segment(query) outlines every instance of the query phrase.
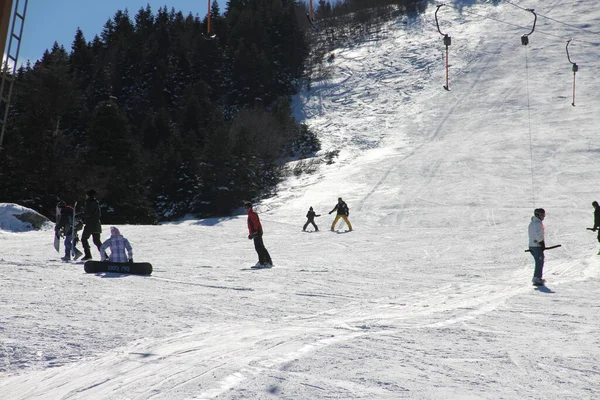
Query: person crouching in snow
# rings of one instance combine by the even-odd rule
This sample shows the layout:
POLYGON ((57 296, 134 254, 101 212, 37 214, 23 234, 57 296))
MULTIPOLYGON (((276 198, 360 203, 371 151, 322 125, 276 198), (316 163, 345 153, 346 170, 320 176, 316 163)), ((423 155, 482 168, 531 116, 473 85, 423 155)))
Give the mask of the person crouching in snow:
POLYGON ((120 233, 119 229, 114 226, 110 228, 111 236, 101 245, 100 250, 102 261, 121 262, 133 262, 133 251, 130 242, 124 237, 120 233), (106 250, 110 247, 110 256, 106 256, 106 250))
POLYGON ((318 215, 314 212, 313 207, 310 207, 308 212, 306 216, 307 217, 307 221, 303 227, 303 231, 305 231, 309 224, 312 224, 315 229, 315 231, 320 231, 314 221, 315 216, 316 217, 320 217, 320 215, 318 215))

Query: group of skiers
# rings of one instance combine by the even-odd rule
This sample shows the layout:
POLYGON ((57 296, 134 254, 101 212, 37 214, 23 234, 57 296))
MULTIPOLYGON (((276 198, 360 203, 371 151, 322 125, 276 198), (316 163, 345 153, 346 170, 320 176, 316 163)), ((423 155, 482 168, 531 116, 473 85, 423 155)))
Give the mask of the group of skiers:
MULTIPOLYGON (((529 245, 529 251, 534 259, 534 272, 532 280, 533 285, 538 286, 543 286, 545 283, 545 279, 543 279, 543 270, 545 257, 543 252, 546 250, 543 221, 544 221, 546 214, 545 210, 542 208, 536 208, 534 211, 534 216, 531 217, 531 221, 528 227, 529 245)), ((593 228, 587 228, 595 232, 598 231, 597 239, 600 244, 600 206, 596 200, 591 203, 594 208, 594 223, 593 228)), ((600 255, 600 250, 597 254, 600 255)))
MULTIPOLYGON (((338 202, 334 207, 329 213, 330 214, 337 210, 336 217, 332 223, 330 231, 335 231, 335 226, 340 219, 344 219, 343 220, 346 224, 348 228, 348 231, 353 231, 352 226, 348 218, 349 214, 349 209, 347 205, 340 196, 338 202)), ((309 224, 312 224, 315 229, 315 231, 319 231, 318 227, 314 221, 314 217, 321 217, 314 212, 313 207, 310 207, 308 212, 306 216, 307 217, 307 221, 303 227, 303 231, 305 231, 309 224)))
MULTIPOLYGON (((71 255, 75 261, 83 255, 82 261, 92 259, 89 241, 90 236, 99 251, 102 261, 106 260, 116 262, 133 262, 133 251, 129 240, 122 236, 118 228, 111 227, 111 237, 102 243, 100 237, 102 230, 100 218, 101 214, 99 203, 95 197, 96 193, 94 189, 87 191, 85 206, 83 213, 83 231, 81 239, 84 250, 83 254, 76 246, 79 241, 77 231, 82 228, 77 226, 76 215, 72 206, 67 205, 63 200, 58 202, 57 207, 60 211, 55 228, 56 237, 64 236, 65 255, 61 259, 65 261, 71 260, 71 255), (110 249, 110 256, 106 253, 110 249)), ((543 275, 545 243, 543 220, 547 214, 543 208, 536 208, 528 226, 529 246, 529 251, 534 259, 534 271, 532 283, 537 286, 543 286, 545 282, 543 275)), ((246 201, 244 205, 247 215, 248 239, 253 240, 258 259, 255 268, 271 268, 273 263, 269 253, 264 244, 262 224, 250 201, 246 201)), ((330 229, 334 232, 336 223, 341 219, 346 223, 349 232, 353 230, 352 226, 348 218, 350 209, 340 196, 337 203, 329 213, 337 212, 330 229)), ((600 242, 600 206, 597 201, 593 201, 594 213, 594 226, 589 230, 598 231, 598 242, 600 242)), ((316 231, 320 231, 314 220, 318 216, 311 206, 306 216, 307 220, 303 227, 304 232, 310 223, 316 231)))
MULTIPOLYGON (((106 260, 114 262, 133 262, 133 251, 130 242, 120 234, 119 228, 111 227, 111 236, 103 243, 100 238, 102 231, 100 218, 101 214, 99 203, 96 197, 96 193, 93 189, 86 192, 86 201, 83 213, 83 231, 81 239, 84 250, 83 254, 76 246, 79 240, 77 232, 81 228, 77 226, 76 215, 72 206, 67 205, 63 200, 58 202, 57 207, 60 211, 55 228, 56 237, 64 236, 64 242, 65 256, 60 258, 65 261, 71 260, 71 255, 75 261, 83 255, 82 261, 92 259, 89 241, 91 236, 99 252, 102 261, 106 260), (110 256, 105 252, 110 249, 110 256)), ((247 213, 248 239, 253 240, 258 259, 255 268, 270 268, 273 264, 270 255, 263 242, 263 229, 258 215, 254 210, 251 202, 245 201, 244 206, 247 213)), ((342 218, 348 227, 348 231, 352 231, 352 226, 348 218, 350 209, 340 196, 337 203, 329 214, 338 211, 330 229, 334 231, 336 223, 342 218)), ((317 232, 319 230, 313 218, 321 216, 315 213, 311 206, 307 214, 307 221, 303 228, 303 232, 311 223, 317 232)))
MULTIPOLYGON (((253 204, 247 200, 244 204, 248 217, 247 221, 249 234, 248 239, 254 240, 255 249, 258 256, 258 261, 253 268, 271 268, 273 264, 269 253, 265 247, 262 237, 264 232, 257 213, 253 209, 253 204)), ((335 226, 340 218, 344 220, 348 227, 348 231, 352 231, 352 225, 348 219, 349 213, 349 208, 340 196, 338 202, 329 213, 330 214, 337 210, 337 214, 331 226, 331 231, 335 231, 335 226)), ((304 232, 310 223, 314 226, 315 231, 319 231, 318 227, 314 221, 314 217, 319 217, 311 206, 306 216, 308 220, 303 227, 304 232)))
POLYGON ((55 229, 55 235, 59 238, 64 235, 64 243, 65 255, 60 260, 67 261, 71 260, 71 255, 75 261, 83 255, 82 260, 92 260, 91 249, 89 242, 90 237, 100 253, 100 257, 102 261, 107 260, 115 262, 133 262, 133 252, 132 247, 129 241, 121 235, 119 229, 115 227, 111 227, 111 237, 102 243, 101 238, 102 229, 101 222, 101 212, 99 203, 96 197, 96 191, 92 189, 86 192, 86 200, 82 217, 83 227, 79 226, 76 213, 72 206, 67 205, 64 201, 60 200, 57 205, 59 212, 55 229), (77 231, 83 228, 81 240, 84 251, 83 253, 76 247, 79 240, 77 231), (110 249, 110 255, 105 252, 110 249))

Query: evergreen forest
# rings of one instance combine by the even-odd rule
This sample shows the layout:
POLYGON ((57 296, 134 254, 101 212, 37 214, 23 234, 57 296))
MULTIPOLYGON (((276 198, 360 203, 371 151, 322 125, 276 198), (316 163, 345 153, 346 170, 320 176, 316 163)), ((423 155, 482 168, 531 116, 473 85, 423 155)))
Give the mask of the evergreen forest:
POLYGON ((105 24, 101 33, 88 40, 80 29, 76 31, 69 51, 56 43, 35 62, 20 67, 15 76, 5 135, 0 154, 0 201, 21 204, 53 217, 56 202, 61 199, 70 204, 84 202, 86 190, 95 189, 102 208, 102 222, 108 224, 150 224, 179 218, 186 214, 202 217, 230 215, 245 200, 255 200, 274 194, 278 183, 288 172, 286 161, 313 158, 320 149, 319 139, 310 129, 292 117, 291 97, 299 90, 309 85, 327 52, 338 44, 333 38, 348 37, 349 27, 361 26, 360 35, 375 21, 402 13, 422 11, 423 0, 371 0, 315 1, 314 21, 310 21, 307 3, 292 0, 229 0, 223 12, 214 0, 209 16, 203 18, 164 7, 154 11, 148 5, 132 15, 128 10, 119 10, 105 24))

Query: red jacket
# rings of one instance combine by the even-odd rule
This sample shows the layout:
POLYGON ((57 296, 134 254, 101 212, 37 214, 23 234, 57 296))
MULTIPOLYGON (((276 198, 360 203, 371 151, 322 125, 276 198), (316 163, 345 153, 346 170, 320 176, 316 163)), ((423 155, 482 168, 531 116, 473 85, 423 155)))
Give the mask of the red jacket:
POLYGON ((250 209, 248 212, 248 217, 247 222, 248 224, 249 236, 254 236, 255 233, 258 233, 258 235, 262 236, 263 232, 262 226, 260 222, 259 218, 257 214, 254 210, 250 209))

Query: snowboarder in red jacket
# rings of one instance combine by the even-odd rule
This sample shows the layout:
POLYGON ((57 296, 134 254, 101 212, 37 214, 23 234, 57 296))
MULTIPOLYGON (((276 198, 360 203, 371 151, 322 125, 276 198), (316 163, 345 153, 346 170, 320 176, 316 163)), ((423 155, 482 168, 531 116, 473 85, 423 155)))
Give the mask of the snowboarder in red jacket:
POLYGON ((254 245, 259 259, 255 267, 269 268, 272 267, 272 260, 265 246, 262 238, 263 234, 263 230, 258 215, 253 209, 252 203, 248 201, 245 201, 244 206, 248 216, 247 221, 249 234, 247 239, 254 240, 254 245))

